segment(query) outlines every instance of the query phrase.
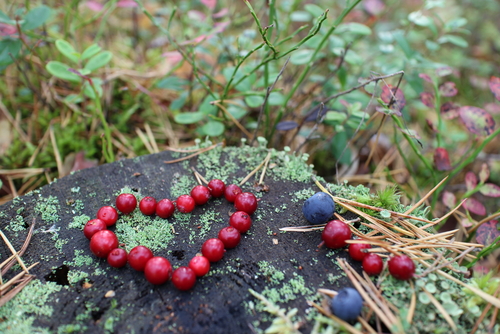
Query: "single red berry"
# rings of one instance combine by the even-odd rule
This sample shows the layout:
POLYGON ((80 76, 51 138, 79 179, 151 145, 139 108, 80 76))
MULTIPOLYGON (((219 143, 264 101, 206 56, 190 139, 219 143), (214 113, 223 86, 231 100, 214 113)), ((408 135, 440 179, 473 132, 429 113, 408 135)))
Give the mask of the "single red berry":
POLYGON ((157 285, 163 284, 171 278, 172 274, 172 267, 170 263, 166 258, 160 257, 152 257, 146 262, 144 269, 144 273, 147 280, 151 283, 157 285))
POLYGON ((116 206, 118 210, 125 214, 128 214, 134 211, 137 205, 137 201, 136 197, 132 194, 128 193, 124 193, 119 195, 116 199, 116 206))
POLYGON ((111 226, 116 223, 116 222, 118 218, 118 213, 116 209, 110 206, 103 206, 98 210, 97 214, 97 218, 103 221, 107 226, 111 226))
POLYGON ((202 254, 211 262, 216 262, 222 259, 225 250, 224 249, 224 243, 220 240, 216 238, 212 238, 205 241, 201 249, 202 254))
POLYGON ((243 211, 238 211, 233 213, 230 217, 229 222, 230 226, 231 226, 237 229, 240 233, 244 233, 248 231, 251 227, 252 226, 252 222, 251 218, 249 214, 243 211))
POLYGON ((344 247, 346 244, 346 240, 350 239, 352 235, 351 231, 347 224, 339 220, 333 220, 328 222, 324 229, 322 233, 322 239, 325 243, 326 247, 335 249, 344 247))
POLYGON ((109 253, 107 257, 107 261, 109 265, 116 268, 120 268, 126 265, 128 256, 127 257, 127 253, 124 249, 118 248, 116 248, 109 253))
POLYGON ((193 188, 190 193, 191 197, 193 198, 196 205, 202 205, 208 202, 211 197, 211 195, 210 190, 206 187, 202 185, 198 185, 193 188))
POLYGON ((398 255, 391 258, 388 262, 388 268, 391 275, 397 279, 402 280, 408 280, 414 276, 415 270, 415 266, 413 261, 406 255, 398 255))
POLYGON ((228 249, 235 248, 239 243, 241 239, 240 231, 232 226, 228 226, 221 229, 218 234, 218 239, 219 239, 223 242, 224 246, 224 248, 228 249))
POLYGON ((172 277, 172 282, 176 288, 182 291, 186 291, 192 289, 196 282, 196 275, 194 271, 190 268, 189 267, 181 266, 174 271, 172 277))
POLYGON ((362 261, 363 259, 368 253, 363 252, 362 250, 371 248, 371 245, 369 244, 355 243, 357 244, 350 244, 348 248, 351 258, 356 261, 362 261))
POLYGON ((383 268, 383 262, 381 257, 377 254, 373 253, 369 253, 363 258, 362 263, 362 267, 365 272, 369 275, 373 276, 378 275, 382 272, 383 268))
POLYGON ((131 267, 136 270, 139 271, 144 271, 145 266, 149 259, 153 258, 153 252, 148 248, 144 246, 136 246, 129 252, 128 257, 128 261, 131 267))
POLYGON ((231 184, 225 187, 225 189, 224 194, 227 201, 231 203, 234 203, 235 200, 237 195, 242 193, 242 191, 240 187, 234 184, 231 184))
POLYGON ((98 257, 103 258, 107 257, 110 252, 114 249, 118 247, 118 239, 112 231, 108 230, 102 230, 95 233, 92 237, 90 241, 90 248, 93 254, 98 257))
POLYGON ((106 230, 107 228, 107 224, 106 226, 105 222, 100 219, 93 219, 88 221, 84 227, 83 232, 86 238, 90 240, 95 233, 102 230, 106 230))
POLYGON ((212 179, 208 184, 208 188, 210 191, 212 196, 218 198, 216 197, 221 197, 224 195, 225 189, 226 188, 225 184, 222 180, 218 179, 212 179))
POLYGON ((156 215, 160 217, 165 219, 171 217, 173 214, 175 210, 175 206, 173 202, 171 200, 167 199, 162 199, 157 203, 156 208, 156 215))
POLYGON ((177 198, 176 203, 178 210, 183 213, 188 213, 194 210, 195 206, 195 202, 193 198, 191 196, 187 195, 182 195, 177 198))
POLYGON ((157 203, 155 198, 148 196, 149 197, 145 197, 140 201, 139 206, 140 211, 145 215, 153 215, 156 211, 156 209, 157 203))
POLYGON ((206 257, 202 256, 196 256, 191 259, 189 263, 189 267, 193 270, 197 277, 199 277, 203 276, 207 274, 210 268, 210 262, 206 257))
POLYGON ((256 211, 257 207, 257 199, 254 194, 253 194, 249 192, 244 192, 236 196, 234 203, 237 210, 246 212, 251 215, 252 214, 256 211))

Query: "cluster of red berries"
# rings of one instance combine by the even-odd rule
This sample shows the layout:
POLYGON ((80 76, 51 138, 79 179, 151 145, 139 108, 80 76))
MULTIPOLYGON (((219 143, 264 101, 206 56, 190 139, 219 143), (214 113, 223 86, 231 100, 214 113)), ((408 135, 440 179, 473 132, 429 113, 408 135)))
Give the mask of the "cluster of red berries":
POLYGON ((176 210, 185 213, 193 211, 196 205, 203 205, 212 197, 224 197, 230 202, 234 204, 237 211, 230 216, 229 225, 220 230, 217 238, 212 238, 205 241, 201 248, 201 254, 192 258, 187 266, 181 266, 173 271, 171 264, 166 258, 154 255, 149 248, 139 245, 130 250, 128 254, 123 248, 119 248, 119 242, 116 234, 106 228, 116 223, 119 211, 123 214, 130 214, 137 208, 137 200, 134 195, 127 193, 120 194, 116 199, 116 209, 111 206, 102 206, 97 213, 97 218, 87 222, 83 230, 84 234, 90 241, 90 251, 99 258, 107 258, 107 262, 113 267, 118 268, 125 266, 128 262, 133 269, 144 272, 146 279, 153 284, 162 284, 171 279, 174 286, 180 290, 190 290, 194 285, 197 277, 205 276, 210 268, 210 262, 216 262, 222 259, 225 250, 236 247, 240 243, 241 233, 247 232, 253 223, 250 216, 257 210, 257 198, 251 193, 242 191, 240 187, 234 184, 226 186, 222 180, 214 179, 209 182, 207 186, 198 185, 191 190, 190 195, 181 195, 174 201, 163 199, 157 202, 153 197, 145 197, 139 203, 139 210, 146 215, 156 215, 162 218, 170 218, 176 210))
MULTIPOLYGON (((358 243, 353 244, 349 244, 349 253, 352 259, 356 261, 362 261, 363 270, 370 275, 379 275, 383 269, 383 260, 378 254, 365 252, 362 250, 371 248, 371 244, 358 243)), ((352 234, 351 230, 347 224, 339 220, 333 220, 328 222, 322 233, 322 239, 326 247, 336 249, 341 248, 347 245, 346 241, 352 239, 352 234)), ((388 269, 390 274, 394 277, 401 280, 407 280, 414 276, 415 270, 415 266, 412 260, 407 255, 397 255, 390 258, 388 262, 388 269)))

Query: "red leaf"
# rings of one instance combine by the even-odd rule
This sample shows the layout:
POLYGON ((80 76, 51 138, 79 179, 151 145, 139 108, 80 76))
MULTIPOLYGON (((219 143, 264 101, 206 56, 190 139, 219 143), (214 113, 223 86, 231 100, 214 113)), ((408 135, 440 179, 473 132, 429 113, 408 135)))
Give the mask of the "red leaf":
POLYGON ((455 96, 458 92, 456 88, 456 86, 454 82, 445 82, 444 84, 439 87, 439 91, 443 97, 451 97, 455 96))
POLYGON ((481 194, 482 194, 489 197, 500 197, 500 188, 498 185, 491 183, 487 183, 483 185, 482 185, 479 190, 481 194))
POLYGON ((477 200, 473 198, 468 198, 464 203, 463 205, 465 209, 475 214, 482 216, 486 215, 486 209, 484 205, 480 202, 477 200))
POLYGON ((429 119, 426 119, 426 122, 428 126, 431 130, 432 132, 436 133, 438 132, 436 127, 434 123, 429 119))
POLYGON ((448 153, 446 149, 441 147, 437 147, 435 151, 434 156, 434 162, 437 170, 442 171, 450 170, 451 168, 450 161, 448 153))
POLYGON ((381 97, 382 101, 388 104, 392 101, 392 105, 388 106, 399 112, 403 109, 406 104, 405 96, 404 95, 402 91, 398 88, 391 85, 385 85, 382 90, 381 97))
POLYGON ((492 102, 484 105, 484 109, 489 113, 495 115, 496 115, 500 114, 500 104, 493 102, 492 102))
POLYGON ((476 175, 472 172, 467 172, 465 176, 465 181, 466 187, 468 191, 474 189, 477 185, 478 182, 477 179, 476 175))
POLYGON ((422 73, 421 74, 420 72, 419 77, 425 81, 430 83, 432 84, 433 82, 431 78, 428 74, 422 73))
POLYGON ((428 92, 424 92, 420 94, 420 96, 421 102, 426 106, 430 108, 434 108, 434 96, 432 93, 428 92))
POLYGON ((484 183, 485 182, 488 180, 490 173, 488 166, 486 163, 483 163, 481 167, 481 171, 479 172, 479 176, 480 182, 484 183))
POLYGON ((201 0, 202 5, 203 4, 211 10, 213 10, 215 7, 217 3, 217 1, 215 0, 201 0))
POLYGON ((444 191, 443 194, 442 201, 445 206, 451 209, 452 207, 453 209, 456 205, 456 198, 454 194, 448 191, 444 191))
POLYGON ((468 131, 474 134, 479 135, 487 135, 491 134, 494 130, 495 126, 495 122, 491 115, 484 110, 480 108, 471 106, 464 106, 459 109, 459 114, 462 121, 466 127, 468 131))
POLYGON ((458 117, 458 111, 460 107, 460 106, 452 102, 445 102, 445 103, 441 105, 440 111, 443 118, 449 120, 458 117))
POLYGON ((468 219, 470 218, 465 218, 461 220, 460 223, 463 227, 467 228, 473 225, 473 223, 468 219))
POLYGON ((498 77, 492 76, 490 79, 489 83, 490 89, 494 95, 496 99, 500 101, 500 78, 498 77))
POLYGON ((498 226, 498 221, 496 220, 492 220, 488 222, 483 224, 477 228, 476 235, 476 241, 486 246, 492 243, 500 234, 500 229, 499 231, 500 226, 498 226))

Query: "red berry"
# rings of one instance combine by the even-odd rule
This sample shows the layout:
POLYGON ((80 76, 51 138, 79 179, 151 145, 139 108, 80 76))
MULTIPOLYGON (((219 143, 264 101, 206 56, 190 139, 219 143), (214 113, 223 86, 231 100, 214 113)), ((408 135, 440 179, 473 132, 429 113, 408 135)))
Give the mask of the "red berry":
POLYGON ((415 271, 415 267, 414 263, 408 256, 404 255, 398 255, 391 258, 388 262, 388 268, 391 275, 397 279, 402 280, 408 280, 413 277, 415 271))
POLYGON ((196 205, 202 205, 208 202, 211 197, 211 195, 210 190, 206 187, 202 185, 198 185, 193 188, 190 193, 191 197, 193 198, 196 205))
POLYGON ((240 231, 232 226, 228 226, 221 229, 218 234, 218 239, 219 239, 223 242, 224 246, 224 248, 228 249, 235 248, 239 243, 241 239, 240 231))
POLYGON ((195 206, 195 202, 194 200, 191 196, 187 195, 182 195, 177 198, 176 202, 178 210, 183 213, 188 213, 194 210, 195 206))
POLYGON ((252 214, 256 211, 257 207, 257 199, 254 194, 253 194, 249 192, 244 192, 238 195, 237 195, 234 204, 235 202, 235 207, 238 211, 242 211, 246 212, 251 215, 252 214))
POLYGON ((166 258, 160 257, 151 257, 145 265, 144 271, 146 279, 151 283, 157 285, 163 284, 171 278, 172 274, 172 267, 170 263, 166 258))
POLYGON ((156 215, 160 217, 165 219, 171 217, 173 214, 175 210, 175 206, 173 202, 171 200, 167 199, 162 199, 157 203, 156 208, 156 215))
POLYGON ((190 268, 189 267, 181 266, 174 271, 172 277, 172 282, 176 288, 182 291, 186 291, 192 289, 196 282, 196 275, 194 271, 190 268))
POLYGON ((207 274, 210 268, 210 262, 206 257, 202 256, 196 256, 191 259, 189 263, 189 267, 193 270, 197 277, 199 277, 203 276, 207 274))
POLYGON ((345 241, 350 239, 352 235, 351 231, 347 224, 339 220, 333 220, 328 222, 324 229, 322 233, 322 239, 325 243, 326 247, 335 249, 344 247, 347 243, 345 241))
POLYGON ((86 238, 90 240, 95 233, 102 230, 106 230, 107 228, 107 224, 106 226, 105 222, 100 219, 93 219, 88 221, 84 227, 83 232, 86 238))
POLYGON ((134 211, 137 205, 137 200, 135 196, 129 193, 124 193, 119 195, 116 199, 116 206, 118 210, 125 214, 128 214, 134 211))
POLYGON ((103 206, 98 210, 97 214, 97 218, 103 221, 108 226, 115 224, 118 218, 118 213, 115 208, 114 208, 110 206, 103 206))
POLYGON ((212 196, 215 197, 221 197, 224 195, 225 189, 226 188, 225 184, 222 180, 218 179, 212 179, 208 184, 208 188, 210 191, 212 196))
POLYGON ((90 243, 90 248, 93 254, 98 257, 103 258, 107 257, 110 252, 114 249, 118 247, 118 239, 112 231, 108 230, 102 230, 95 233, 92 237, 90 243))
POLYGON ((140 201, 139 206, 140 211, 145 215, 153 215, 156 211, 156 209, 157 203, 155 198, 148 196, 149 197, 145 197, 140 201))
POLYGON ((226 185, 224 193, 225 197, 228 202, 233 203, 235 200, 237 195, 242 193, 242 191, 240 187, 234 184, 231 184, 227 186, 226 185))
POLYGON ((139 271, 144 271, 147 262, 152 258, 153 258, 153 254, 151 250, 148 248, 144 246, 136 246, 129 252, 128 257, 128 261, 131 267, 136 270, 139 271))
POLYGON ((363 252, 362 250, 371 248, 371 244, 364 244, 358 243, 356 244, 350 244, 348 248, 351 258, 356 261, 362 261, 363 259, 368 253, 363 252))
POLYGON ((377 254, 373 253, 369 253, 363 258, 362 263, 363 270, 368 274, 372 276, 377 275, 378 275, 382 272, 383 268, 383 262, 381 257, 377 254))
POLYGON ((212 238, 204 242, 201 249, 202 254, 211 262, 216 262, 222 259, 222 258, 224 254, 224 243, 220 240, 216 238, 212 238))
POLYGON ((237 211, 231 215, 229 222, 230 226, 231 226, 237 229, 240 233, 244 233, 248 231, 252 225, 252 221, 250 215, 247 213, 243 211, 237 211))
POLYGON ((120 268, 126 265, 127 261, 127 253, 124 249, 118 248, 116 248, 109 253, 107 257, 107 261, 109 265, 116 268, 120 268))

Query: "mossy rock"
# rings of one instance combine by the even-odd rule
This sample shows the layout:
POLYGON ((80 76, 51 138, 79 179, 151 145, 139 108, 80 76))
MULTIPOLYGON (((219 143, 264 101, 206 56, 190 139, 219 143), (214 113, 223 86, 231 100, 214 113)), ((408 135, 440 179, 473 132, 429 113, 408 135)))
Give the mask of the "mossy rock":
MULTIPOLYGON (((121 161, 79 171, 0 207, 0 226, 17 250, 21 247, 32 219, 36 220, 35 232, 23 259, 27 265, 41 262, 30 271, 38 278, 0 310, 0 333, 50 332, 107 333, 248 333, 265 329, 272 319, 248 290, 253 289, 283 307, 299 309, 298 316, 304 319, 315 316, 305 301, 319 299, 315 291, 320 287, 336 289, 350 284, 334 262, 337 257, 346 257, 346 250, 317 249, 321 240, 320 231, 305 233, 279 232, 281 227, 307 224, 301 213, 303 201, 318 190, 311 180, 312 168, 304 162, 307 158, 273 150, 265 177, 266 191, 259 192, 253 187, 262 172, 257 173, 243 186, 243 190, 256 193, 260 199, 250 232, 243 236, 239 246, 226 252, 222 260, 212 265, 210 273, 199 280, 190 292, 180 292, 170 282, 156 287, 146 281, 143 274, 128 267, 116 269, 91 254, 88 241, 83 235, 81 228, 104 205, 114 205, 115 196, 122 192, 133 192, 137 197, 174 198, 188 192, 197 183, 190 167, 194 167, 207 179, 220 178, 229 183, 237 183, 264 160, 269 151, 263 147, 253 148, 245 145, 239 148, 217 148, 187 161, 171 164, 164 163, 187 154, 164 152, 121 161)), ((220 229, 228 224, 228 213, 235 209, 223 199, 212 199, 208 204, 198 207, 190 214, 177 214, 169 220, 144 216, 136 212, 130 216, 120 218, 114 229, 127 250, 139 244, 150 246, 156 255, 168 258, 174 267, 185 265, 197 253, 206 239, 216 237, 220 229)), ((0 260, 4 261, 11 254, 6 247, 0 247, 0 260)), ((307 321, 301 329, 308 333, 311 329, 312 321, 307 321)))

